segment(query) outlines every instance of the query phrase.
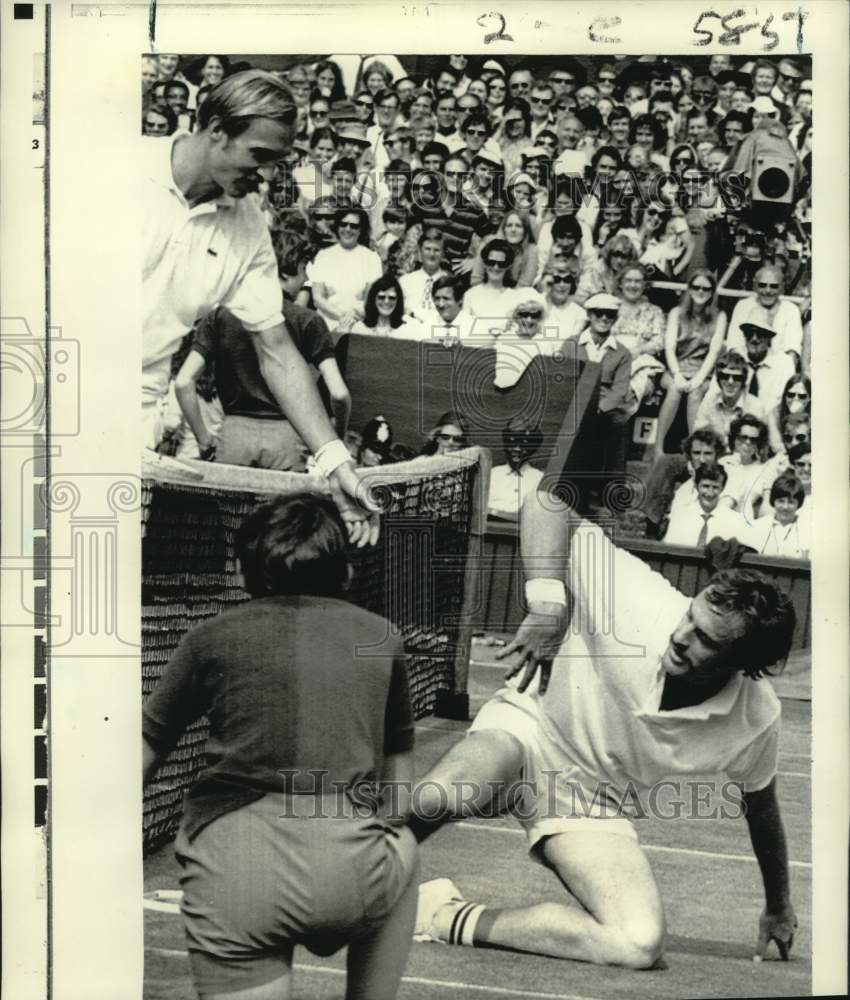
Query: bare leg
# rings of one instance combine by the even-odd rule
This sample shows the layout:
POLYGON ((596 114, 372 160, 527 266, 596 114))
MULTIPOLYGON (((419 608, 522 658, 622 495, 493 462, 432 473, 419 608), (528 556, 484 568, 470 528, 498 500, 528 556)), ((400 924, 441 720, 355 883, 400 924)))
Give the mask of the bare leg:
POLYGON ((507 732, 496 730, 483 730, 469 735, 456 744, 419 782, 414 791, 414 814, 410 825, 420 843, 448 820, 476 815, 519 776, 523 758, 522 746, 518 740, 507 732))
POLYGON ((697 412, 701 402, 707 391, 709 386, 709 382, 704 382, 700 387, 692 390, 688 393, 686 405, 687 424, 689 433, 692 433, 695 428, 697 412))
POLYGON ((419 878, 419 868, 416 843, 409 830, 402 832, 402 849, 413 856, 411 876, 403 893, 381 927, 368 937, 359 938, 349 946, 347 957, 348 978, 346 1000, 391 1000, 396 997, 411 943, 416 914, 419 878))
POLYGON ((639 969, 650 968, 662 954, 665 931, 663 909, 656 882, 644 853, 636 841, 616 834, 600 835, 597 825, 606 821, 587 820, 587 829, 551 836, 543 844, 544 859, 578 903, 545 902, 515 909, 485 910, 478 922, 475 935, 476 944, 486 945, 602 964, 620 965, 639 969))
POLYGON ((665 372, 662 377, 661 384, 665 391, 665 395, 658 416, 657 435, 654 449, 656 460, 664 455, 664 441, 677 413, 681 398, 681 392, 675 385, 669 373, 665 372))

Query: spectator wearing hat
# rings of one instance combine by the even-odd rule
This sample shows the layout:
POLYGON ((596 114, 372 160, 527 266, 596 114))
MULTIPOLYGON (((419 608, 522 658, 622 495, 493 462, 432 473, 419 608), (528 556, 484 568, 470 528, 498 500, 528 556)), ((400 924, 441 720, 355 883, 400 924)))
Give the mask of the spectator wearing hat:
POLYGON ((746 359, 735 351, 726 349, 721 354, 716 363, 713 380, 709 390, 701 402, 696 415, 696 425, 710 427, 723 437, 728 437, 732 422, 746 413, 762 419, 765 415, 764 404, 760 398, 749 394, 746 387, 750 379, 749 365, 746 359))
POLYGON ((498 337, 508 325, 512 307, 517 298, 516 283, 511 270, 516 255, 513 247, 506 240, 496 236, 482 246, 483 275, 480 282, 471 286, 463 297, 463 311, 471 320, 476 320, 474 333, 476 337, 493 338, 498 337))
POLYGON ((720 503, 728 478, 726 471, 722 465, 716 463, 703 465, 695 471, 694 480, 698 503, 683 506, 671 514, 669 525, 663 539, 663 543, 694 547, 702 549, 714 538, 731 539, 750 545, 750 530, 741 515, 720 503))
POLYGON ((775 340, 771 345, 772 353, 789 355, 795 368, 802 351, 802 323, 799 309, 794 302, 781 297, 783 286, 782 270, 773 265, 766 265, 757 270, 754 276, 754 294, 739 300, 732 313, 727 340, 728 346, 743 354, 746 348, 742 331, 744 322, 766 327, 775 334, 775 340))
POLYGON ((631 356, 611 332, 619 312, 620 302, 616 296, 601 291, 589 297, 584 304, 589 324, 576 338, 576 356, 579 361, 599 364, 599 397, 597 413, 588 433, 588 440, 592 440, 599 462, 597 469, 604 476, 620 473, 625 469, 626 451, 626 422, 631 411, 630 386, 631 356))
POLYGON ((802 71, 798 67, 790 58, 785 57, 780 60, 777 67, 778 73, 777 82, 770 95, 777 103, 789 109, 793 108, 803 77, 802 71))
POLYGON ((378 415, 369 421, 363 429, 359 463, 360 467, 373 467, 385 464, 390 461, 390 452, 393 442, 393 433, 391 425, 382 415, 378 415))
POLYGON ((442 231, 434 227, 424 229, 418 240, 420 267, 400 277, 400 283, 408 313, 416 319, 426 331, 442 323, 434 304, 433 291, 436 281, 447 274, 443 267, 443 249, 444 243, 442 231))
POLYGON ((780 121, 780 109, 769 96, 757 95, 750 104, 751 113, 752 129, 755 130, 773 125, 780 121))
POLYGON ((741 333, 745 343, 745 355, 749 368, 747 387, 748 394, 759 398, 764 412, 768 413, 777 408, 781 402, 786 384, 795 373, 795 367, 790 355, 771 350, 771 343, 777 335, 773 329, 756 323, 743 323, 741 327, 741 333))
POLYGON ((507 461, 504 465, 494 466, 491 471, 488 501, 488 513, 493 516, 511 520, 517 520, 524 501, 529 492, 536 489, 543 476, 543 472, 531 465, 531 460, 543 443, 543 435, 538 425, 531 426, 528 421, 514 417, 506 424, 501 434, 507 461))

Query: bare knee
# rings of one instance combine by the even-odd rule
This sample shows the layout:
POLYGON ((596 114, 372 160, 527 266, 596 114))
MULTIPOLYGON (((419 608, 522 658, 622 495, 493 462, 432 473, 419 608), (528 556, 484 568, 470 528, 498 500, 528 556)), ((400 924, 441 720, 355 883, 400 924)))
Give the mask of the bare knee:
POLYGON ((663 919, 657 920, 648 916, 645 920, 635 921, 612 928, 616 953, 610 963, 638 970, 646 970, 652 968, 662 956, 664 948, 665 930, 663 919))

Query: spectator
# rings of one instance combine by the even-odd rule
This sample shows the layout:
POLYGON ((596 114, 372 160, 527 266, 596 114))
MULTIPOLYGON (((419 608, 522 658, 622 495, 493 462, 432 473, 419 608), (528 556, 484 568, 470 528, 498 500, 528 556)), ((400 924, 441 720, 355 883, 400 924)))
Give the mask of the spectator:
POLYGON ((427 331, 440 323, 440 317, 436 310, 433 298, 433 292, 436 281, 447 273, 443 267, 443 236, 441 231, 433 226, 423 231, 418 241, 420 268, 400 277, 400 284, 408 311, 427 331))
POLYGON ((469 434, 465 418, 456 411, 447 411, 438 418, 421 451, 421 455, 448 455, 467 447, 469 443, 469 434))
POLYGON ((695 422, 697 426, 709 426, 724 437, 728 437, 733 421, 745 413, 763 419, 765 415, 762 403, 758 396, 751 396, 745 388, 749 378, 748 361, 734 350, 726 349, 720 355, 714 368, 714 380, 711 386, 712 391, 706 393, 697 411, 695 422))
POLYGON ((746 347, 746 356, 751 372, 748 382, 747 390, 750 395, 758 397, 766 414, 776 410, 781 403, 784 390, 790 378, 795 374, 794 364, 789 355, 770 350, 770 345, 775 336, 774 329, 748 322, 741 325, 741 331, 746 347))
POLYGON ((531 129, 531 119, 530 108, 526 100, 513 98, 504 106, 501 125, 497 138, 500 152, 505 165, 505 174, 509 177, 515 172, 521 169, 523 155, 532 144, 530 139, 531 129))
POLYGON ((702 548, 712 539, 716 537, 727 539, 733 538, 745 544, 750 544, 749 529, 740 514, 719 503, 727 481, 727 474, 723 466, 716 463, 701 466, 695 473, 694 480, 698 503, 684 506, 671 515, 669 526, 663 539, 664 543, 702 548))
POLYGON ((513 418, 503 427, 502 436, 507 463, 492 468, 488 500, 488 513, 494 516, 517 521, 525 498, 531 490, 536 490, 544 474, 529 463, 544 441, 539 426, 532 426, 520 418, 513 418))
POLYGON ((769 496, 771 512, 759 518, 754 524, 751 535, 751 543, 757 552, 769 556, 809 560, 811 544, 810 518, 802 509, 806 496, 803 484, 789 471, 777 478, 771 486, 769 496))
POLYGON ((498 389, 509 389, 518 382, 534 359, 558 354, 563 351, 563 342, 557 334, 557 330, 548 323, 546 299, 533 288, 516 289, 510 309, 505 330, 493 340, 496 353, 494 384, 498 389))
POLYGON ((148 56, 142 56, 141 65, 141 80, 142 86, 143 108, 149 100, 151 91, 158 79, 158 71, 156 57, 148 56))
POLYGON ((489 241, 482 249, 484 277, 482 282, 471 287, 465 294, 463 304, 465 314, 471 319, 481 318, 476 327, 477 335, 485 328, 493 336, 498 336, 504 329, 518 293, 514 291, 515 283, 511 270, 515 256, 514 248, 506 241, 498 237, 489 241))
POLYGON ((150 105, 143 115, 143 135, 156 137, 173 135, 177 128, 177 118, 171 108, 165 105, 150 105))
POLYGON ((686 143, 675 147, 671 153, 670 158, 670 169, 677 177, 681 177, 685 169, 697 166, 698 160, 696 152, 692 146, 686 143))
POLYGON ((230 63, 228 57, 224 55, 209 55, 199 61, 198 80, 199 86, 214 87, 230 74, 230 63))
POLYGON ((558 340, 562 341, 579 336, 587 324, 587 312, 573 300, 577 284, 576 275, 567 261, 557 261, 552 263, 543 278, 548 309, 546 319, 547 331, 551 329, 558 340))
POLYGON ((767 449, 767 426, 763 421, 749 414, 745 414, 732 421, 729 433, 730 454, 720 459, 729 476, 724 501, 740 512, 748 524, 753 524, 756 518, 767 476, 765 461, 767 449))
POLYGON ((503 117, 504 107, 507 94, 507 84, 504 76, 500 74, 496 74, 487 81, 487 109, 492 120, 497 121, 503 117))
POLYGON ((399 339, 421 339, 423 332, 418 322, 405 319, 404 297, 398 280, 390 274, 384 274, 371 285, 367 294, 364 312, 364 319, 353 325, 351 332, 356 334, 391 337, 399 339))
POLYGON ((309 158, 305 164, 295 167, 292 172, 293 178, 298 185, 300 196, 300 208, 305 217, 313 201, 320 197, 332 194, 331 167, 338 149, 338 142, 335 132, 329 127, 315 129, 309 139, 309 158))
POLYGON ((470 202, 485 213, 490 230, 497 229, 505 210, 502 194, 503 188, 503 173, 504 165, 499 152, 491 153, 485 148, 475 155, 471 162, 473 183, 467 194, 470 202))
POLYGON ((663 312, 646 298, 647 272, 641 264, 635 263, 624 268, 620 273, 618 283, 620 309, 612 331, 619 344, 628 350, 631 358, 630 386, 631 390, 630 414, 637 412, 641 405, 654 394, 658 377, 665 369, 659 358, 663 350, 665 322, 663 312))
POLYGON ((471 283, 473 287, 484 282, 488 276, 484 261, 487 248, 494 240, 503 240, 511 247, 513 260, 510 267, 509 276, 515 286, 526 287, 532 285, 538 272, 538 257, 531 225, 526 216, 514 209, 506 213, 495 236, 485 238, 482 242, 473 264, 471 274, 471 283))
POLYGON ((583 268, 575 298, 579 304, 584 305, 590 296, 603 292, 613 295, 617 292, 619 274, 624 267, 636 262, 637 252, 634 244, 630 238, 622 233, 614 235, 602 249, 598 257, 591 261, 589 266, 583 268))
POLYGON ((743 324, 748 323, 771 329, 776 335, 776 340, 771 346, 771 353, 788 353, 795 367, 799 362, 802 349, 802 325, 800 311, 795 302, 781 298, 783 279, 781 268, 767 264, 756 272, 754 282, 756 293, 738 301, 732 314, 729 327, 728 345, 743 354, 744 349, 743 324))
POLYGON ((368 289, 382 273, 380 257, 369 246, 369 229, 368 218, 362 208, 351 207, 338 209, 333 223, 337 240, 336 244, 319 252, 309 267, 307 273, 311 283, 313 298, 319 313, 332 331, 338 330, 342 332, 363 316, 363 305, 368 289))
POLYGON ((632 115, 624 105, 616 105, 609 114, 608 119, 609 143, 623 157, 630 146, 630 136, 632 115))
POLYGON ((435 226, 443 231, 445 243, 444 249, 447 265, 454 271, 469 254, 474 239, 487 235, 488 223, 486 215, 468 199, 464 192, 465 183, 468 176, 468 166, 462 156, 452 155, 445 164, 445 185, 438 189, 439 200, 431 204, 414 200, 417 216, 425 228, 435 226))
POLYGON ((347 95, 340 67, 333 61, 321 61, 316 64, 314 71, 315 85, 318 93, 331 104, 345 100, 347 95))
POLYGON ((709 428, 698 428, 682 442, 681 454, 664 456, 653 465, 647 484, 647 494, 645 504, 648 537, 657 538, 662 535, 671 512, 681 505, 696 502, 697 498, 693 477, 696 470, 702 465, 718 462, 725 453, 726 443, 717 433, 709 428))
POLYGON ((809 413, 787 414, 781 425, 783 449, 771 457, 766 463, 765 476, 767 485, 764 490, 763 502, 767 502, 769 485, 777 477, 791 468, 791 449, 797 446, 811 447, 811 423, 809 413))
POLYGON ((811 411, 812 387, 810 378, 804 375, 793 375, 787 382, 783 391, 781 400, 778 406, 768 411, 767 420, 770 436, 770 444, 773 451, 778 453, 783 447, 780 429, 787 415, 804 413, 808 415, 811 411))
POLYGON ((682 397, 686 396, 688 429, 692 431, 696 425, 696 414, 708 387, 708 381, 722 346, 726 323, 725 314, 718 308, 716 296, 716 280, 710 272, 700 271, 694 275, 679 302, 669 313, 665 343, 665 357, 667 368, 660 383, 666 394, 659 414, 655 456, 663 455, 665 438, 677 413, 682 397))
POLYGON ((483 150, 492 157, 499 157, 498 145, 491 137, 493 133, 493 127, 486 112, 482 111, 475 111, 465 119, 460 129, 460 133, 463 143, 459 150, 471 167, 476 162, 476 158, 483 150))

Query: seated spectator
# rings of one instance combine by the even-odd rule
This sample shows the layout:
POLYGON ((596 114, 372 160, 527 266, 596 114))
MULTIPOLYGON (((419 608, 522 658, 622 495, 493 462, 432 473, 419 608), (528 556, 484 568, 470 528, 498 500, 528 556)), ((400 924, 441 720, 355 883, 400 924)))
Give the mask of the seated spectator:
POLYGON ((423 333, 420 324, 416 321, 405 317, 404 297, 398 280, 392 274, 384 274, 371 285, 367 294, 363 320, 352 325, 351 332, 355 334, 390 337, 400 339, 422 339, 423 333))
POLYGON ((811 544, 810 516, 801 509, 806 497, 804 487, 790 471, 776 479, 771 487, 769 497, 772 511, 757 520, 751 530, 751 544, 760 554, 797 559, 809 559, 811 544))
POLYGON ((463 449, 469 445, 469 435, 465 418, 456 411, 446 411, 438 418, 421 451, 421 455, 447 455, 463 449))
POLYGON ((329 127, 315 128, 309 140, 309 153, 307 162, 294 168, 292 175, 299 188, 301 199, 300 206, 305 218, 313 200, 323 196, 332 195, 331 167, 338 151, 338 141, 334 130, 329 127))
POLYGON ((562 215, 557 217, 550 223, 544 223, 541 232, 541 242, 538 242, 538 272, 534 284, 538 284, 545 270, 550 269, 557 260, 569 264, 576 275, 580 275, 595 262, 597 257, 589 231, 585 241, 585 230, 575 215, 562 215))
POLYGON ((803 485, 805 494, 803 505, 809 514, 811 510, 811 445, 808 439, 808 426, 802 422, 809 418, 796 418, 790 417, 786 419, 787 435, 787 450, 769 460, 765 466, 765 474, 761 481, 763 488, 760 506, 756 505, 757 512, 761 517, 770 511, 770 488, 775 480, 790 472, 794 474, 803 485))
POLYGON ((663 543, 703 548, 715 537, 726 539, 732 538, 749 545, 749 529, 741 515, 719 503, 727 481, 727 473, 721 465, 716 463, 701 466, 695 473, 694 482, 698 502, 683 506, 671 514, 669 525, 663 539, 663 543))
POLYGON ((687 399, 687 420, 689 432, 695 428, 698 408, 708 389, 710 376, 722 347, 726 324, 725 314, 718 307, 716 293, 716 280, 710 272, 700 271, 693 275, 687 289, 669 315, 665 340, 665 358, 667 369, 662 376, 661 385, 665 393, 658 419, 658 427, 655 445, 656 457, 663 454, 666 435, 677 413, 683 396, 687 399))
POLYGON ((504 165, 501 156, 498 152, 491 152, 485 148, 476 154, 471 162, 472 185, 467 194, 469 201, 485 213, 491 230, 497 227, 505 211, 503 196, 504 185, 503 180, 504 165))
POLYGON ((637 253, 634 245, 628 236, 618 233, 603 247, 598 257, 587 267, 582 270, 575 298, 580 305, 584 305, 590 297, 599 293, 616 294, 619 274, 623 267, 636 261, 637 253))
POLYGON ((409 461, 417 457, 415 450, 408 445, 402 442, 396 442, 391 446, 389 454, 389 463, 395 463, 409 461))
POLYGON ((365 297, 373 282, 381 276, 383 269, 379 255, 369 248, 370 239, 368 217, 363 209, 355 207, 337 209, 333 228, 338 240, 335 244, 319 252, 307 269, 316 308, 331 330, 345 332, 363 315, 365 297))
POLYGON ((514 210, 510 210, 504 216, 495 236, 483 238, 472 266, 471 275, 471 285, 475 286, 484 282, 487 276, 484 260, 486 249, 494 239, 507 242, 512 250, 513 258, 510 268, 509 274, 514 286, 532 286, 538 271, 538 257, 533 232, 527 217, 514 210))
POLYGON ((724 454, 726 443, 717 433, 709 428, 698 428, 682 442, 681 455, 665 455, 653 465, 648 481, 644 507, 647 523, 647 534, 651 539, 660 537, 671 511, 682 505, 696 502, 697 496, 693 480, 694 473, 701 465, 717 463, 724 454))
POLYGON ((593 230, 593 243, 595 248, 600 249, 616 234, 627 229, 630 221, 627 215, 626 205, 616 191, 609 197, 603 195, 593 230))
POLYGON ((400 283, 408 313, 422 324, 427 329, 440 324, 441 320, 434 303, 433 294, 435 282, 447 273, 443 268, 443 236, 441 231, 434 227, 429 227, 422 232, 418 242, 419 258, 422 265, 417 269, 400 277, 400 283))
POLYGON ((774 331, 776 338, 771 347, 771 353, 790 354, 795 370, 802 351, 802 322, 799 308, 794 302, 780 297, 784 285, 784 281, 781 269, 773 265, 762 266, 754 275, 755 294, 739 300, 731 316, 727 340, 728 346, 744 353, 744 323, 754 324, 774 331))
POLYGON ((489 346, 494 346, 496 353, 494 383, 497 388, 508 389, 517 383, 533 360, 537 357, 551 356, 563 351, 563 342, 557 335, 557 330, 548 324, 546 299, 534 289, 516 289, 505 331, 496 337, 489 346))
POLYGON ((543 472, 531 466, 530 461, 542 444, 543 436, 538 426, 530 426, 520 418, 513 418, 503 429, 502 434, 507 464, 492 467, 488 501, 488 512, 494 516, 514 520, 518 518, 524 499, 530 491, 535 490, 543 477, 543 472))
POLYGON ((620 273, 618 280, 620 307, 612 332, 619 344, 629 351, 631 358, 631 369, 630 382, 632 398, 630 409, 632 413, 637 412, 643 402, 654 394, 658 377, 665 369, 659 358, 663 350, 665 321, 663 313, 659 307, 649 302, 645 294, 647 283, 647 272, 641 264, 635 263, 625 267, 620 273))
POLYGON ((551 264, 549 270, 544 273, 542 284, 545 291, 547 305, 546 326, 547 334, 552 330, 552 335, 561 341, 577 337, 587 325, 587 314, 584 308, 577 304, 573 298, 577 285, 576 275, 570 266, 566 261, 560 260, 551 264))
POLYGON ((313 200, 308 213, 308 219, 307 238, 315 256, 319 251, 332 246, 336 243, 336 235, 334 229, 336 214, 338 209, 335 201, 330 195, 313 200))
POLYGON ((362 442, 359 465, 363 467, 372 467, 385 464, 390 461, 390 449, 392 445, 393 435, 391 426, 384 416, 378 415, 367 423, 362 432, 362 442))
POLYGON ((751 396, 745 388, 749 378, 748 361, 735 351, 727 349, 721 353, 715 366, 713 387, 715 391, 706 393, 697 411, 695 425, 711 427, 724 437, 728 436, 733 421, 745 413, 763 419, 765 415, 762 403, 757 396, 751 396))
POLYGON ((467 291, 463 300, 463 312, 472 320, 480 320, 475 325, 474 335, 498 337, 506 327, 518 294, 511 271, 515 256, 513 247, 505 240, 495 238, 488 242, 482 253, 484 269, 484 280, 467 291))
MULTIPOLYGON (((251 336, 236 317, 224 307, 219 307, 207 315, 196 330, 191 349, 175 381, 175 389, 180 406, 199 443, 201 458, 230 464, 297 472, 305 471, 305 449, 302 440, 285 417, 263 378, 251 336), (217 442, 207 431, 198 405, 196 383, 207 367, 214 368, 217 392, 225 414, 217 442)), ((300 353, 323 377, 330 394, 336 429, 341 435, 345 431, 351 404, 350 396, 337 366, 332 339, 323 320, 314 312, 295 305, 292 299, 306 278, 304 263, 308 250, 304 244, 290 244, 285 250, 283 234, 275 234, 275 247, 284 296, 283 313, 287 329, 300 353)))
POLYGON ((389 269, 393 248, 402 241, 408 227, 408 217, 406 209, 389 206, 383 210, 382 217, 382 234, 374 243, 374 248, 380 257, 385 269, 389 269))
POLYGON ((750 370, 747 385, 747 392, 752 396, 758 397, 765 413, 777 410, 781 403, 784 390, 790 380, 795 374, 794 363, 789 355, 771 350, 770 346, 775 337, 775 332, 771 328, 748 322, 741 325, 741 332, 744 338, 746 357, 750 370))
POLYGON ((765 463, 768 437, 767 426, 763 421, 750 414, 745 414, 732 421, 729 432, 730 454, 721 458, 720 462, 726 469, 729 477, 723 501, 741 513, 747 523, 752 524, 758 515, 765 483, 765 477, 769 474, 765 463))
POLYGON ((472 321, 469 316, 462 311, 463 293, 463 279, 448 274, 439 278, 434 282, 432 293, 435 308, 441 322, 430 327, 423 326, 423 338, 432 338, 442 341, 444 347, 452 347, 470 336, 472 321))

